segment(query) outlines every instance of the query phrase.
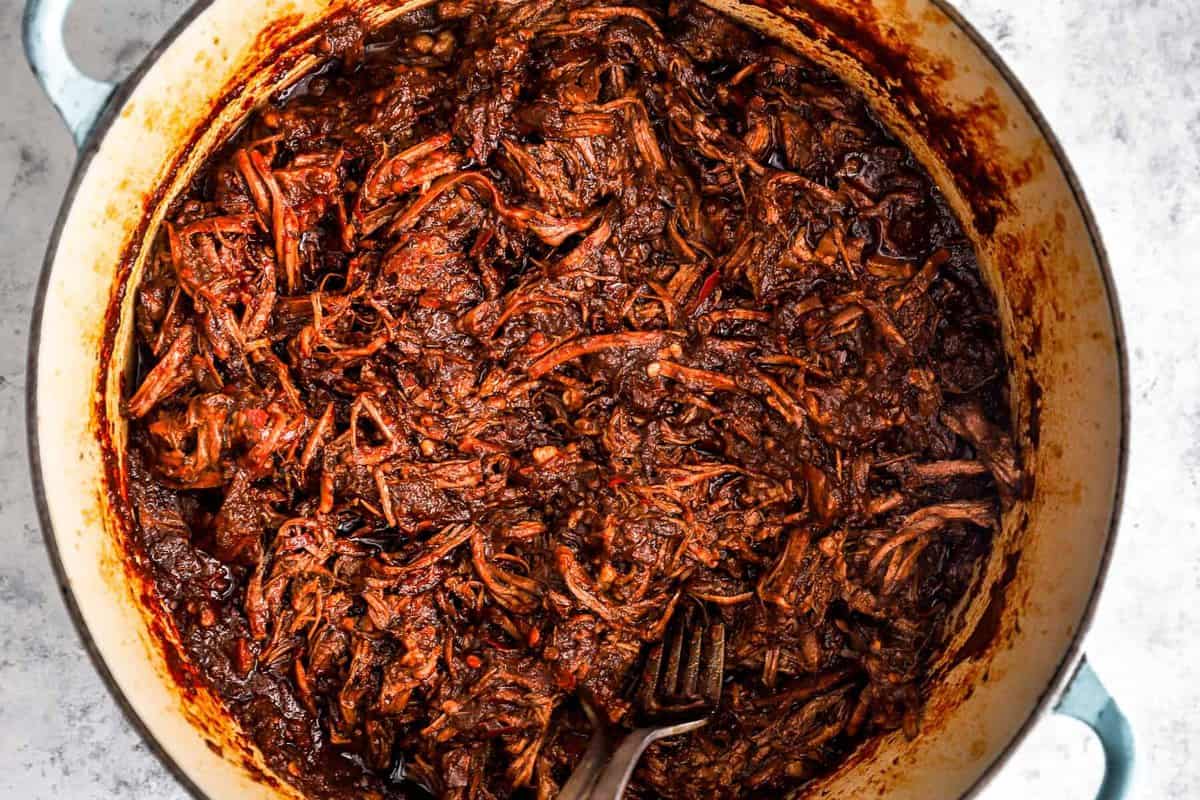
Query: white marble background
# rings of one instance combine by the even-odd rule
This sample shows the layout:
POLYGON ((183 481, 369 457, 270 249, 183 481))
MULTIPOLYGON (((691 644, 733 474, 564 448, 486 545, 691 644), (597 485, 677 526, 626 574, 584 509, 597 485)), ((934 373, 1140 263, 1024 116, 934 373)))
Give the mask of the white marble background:
MULTIPOLYGON (((1124 311, 1132 364, 1133 412, 1132 462, 1121 539, 1111 577, 1087 646, 1097 670, 1131 716, 1139 740, 1138 798, 1200 798, 1200 516, 1200 292, 1200 4, 1195 0, 956 0, 961 10, 999 50, 1041 107, 1074 162, 1107 241, 1124 311)), ((19 59, 20 0, 0 0, 0 49, 12 62, 0 75, 0 421, 0 628, 0 798, 173 800, 187 795, 147 749, 108 695, 83 651, 58 595, 43 546, 30 493, 23 426, 26 344, 36 275, 73 161, 72 142, 19 59)), ((983 797, 989 800, 1035 797, 1086 800, 1099 784, 1100 749, 1078 722, 1050 717, 1038 726, 983 797)), ((97 76, 119 76, 129 70, 186 6, 187 0, 76 0, 69 26, 70 42, 82 65, 97 76)))

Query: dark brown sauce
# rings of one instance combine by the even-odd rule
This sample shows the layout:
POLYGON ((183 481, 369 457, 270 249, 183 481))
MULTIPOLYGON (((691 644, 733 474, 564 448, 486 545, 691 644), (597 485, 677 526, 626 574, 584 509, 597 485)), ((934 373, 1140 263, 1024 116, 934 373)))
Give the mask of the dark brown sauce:
POLYGON ((722 707, 707 729, 653 746, 636 775, 631 796, 694 798, 775 795, 828 772, 864 740, 899 727, 916 736, 930 664, 954 632, 956 608, 991 549, 1001 507, 1024 487, 1011 439, 998 322, 968 239, 915 159, 872 118, 863 101, 823 70, 697 5, 570 3, 442 4, 413 13, 373 40, 342 19, 318 43, 330 60, 254 117, 179 199, 137 292, 138 388, 130 397, 129 490, 139 539, 190 659, 175 670, 202 678, 222 697, 278 773, 318 797, 492 797, 552 797, 582 753, 590 733, 578 699, 583 696, 619 727, 637 719, 630 697, 644 650, 682 605, 698 604, 728 625, 729 653, 722 707))

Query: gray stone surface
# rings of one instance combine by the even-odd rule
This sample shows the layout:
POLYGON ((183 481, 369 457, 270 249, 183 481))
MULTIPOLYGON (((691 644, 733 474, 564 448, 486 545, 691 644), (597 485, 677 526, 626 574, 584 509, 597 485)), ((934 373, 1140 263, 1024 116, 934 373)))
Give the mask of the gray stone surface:
MULTIPOLYGON (((1200 798, 1200 583, 1200 369, 1200 336, 1192 317, 1200 304, 1200 102, 1200 6, 1192 0, 958 0, 961 10, 999 50, 1042 108, 1070 155, 1095 209, 1112 258, 1129 336, 1133 394, 1132 462, 1121 539, 1112 576, 1087 646, 1095 666, 1129 712, 1139 736, 1141 766, 1136 795, 1142 798, 1200 798)), ((1 0, 0 47, 15 62, 0 73, 0 420, 0 621, 0 797, 160 800, 186 795, 133 732, 98 678, 72 629, 45 556, 30 494, 22 423, 26 343, 35 279, 73 159, 71 141, 19 59, 20 0, 1 0)), ((1040 724, 986 793, 987 800, 1030 797, 1091 798, 1099 781, 1100 749, 1077 722, 1050 718, 1040 724)), ((79 0, 68 29, 80 62, 97 75, 122 75, 188 4, 182 0, 79 0)))

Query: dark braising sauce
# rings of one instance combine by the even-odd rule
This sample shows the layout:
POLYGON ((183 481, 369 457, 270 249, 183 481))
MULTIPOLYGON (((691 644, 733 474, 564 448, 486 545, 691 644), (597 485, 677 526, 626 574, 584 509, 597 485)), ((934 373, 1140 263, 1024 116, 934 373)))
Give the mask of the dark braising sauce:
POLYGON ((323 69, 261 111, 175 204, 137 294, 135 327, 144 373, 128 402, 132 499, 155 578, 194 662, 279 772, 316 797, 401 798, 415 783, 444 798, 554 797, 590 736, 580 696, 619 726, 634 722, 629 696, 644 652, 678 609, 695 603, 728 626, 727 678, 719 714, 706 729, 652 747, 635 776, 633 797, 776 796, 832 769, 866 738, 897 729, 919 734, 927 670, 958 626, 958 604, 977 582, 1006 502, 1021 490, 1004 393, 1005 363, 993 304, 961 228, 913 156, 872 119, 862 100, 822 69, 695 4, 454 1, 415 12, 373 40, 347 21, 325 32, 323 69))

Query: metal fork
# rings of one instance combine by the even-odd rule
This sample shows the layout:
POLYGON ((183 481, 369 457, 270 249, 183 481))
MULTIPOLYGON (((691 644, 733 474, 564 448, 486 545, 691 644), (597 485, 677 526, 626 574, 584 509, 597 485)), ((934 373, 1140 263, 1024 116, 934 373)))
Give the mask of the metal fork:
POLYGON ((655 645, 650 652, 637 694, 640 713, 638 728, 626 735, 615 751, 598 715, 585 702, 585 708, 596 730, 583 759, 559 795, 559 800, 620 800, 637 763, 647 747, 656 740, 692 731, 704 726, 719 703, 724 665, 724 627, 721 623, 709 624, 697 609, 689 608, 673 619, 662 642, 655 645))

